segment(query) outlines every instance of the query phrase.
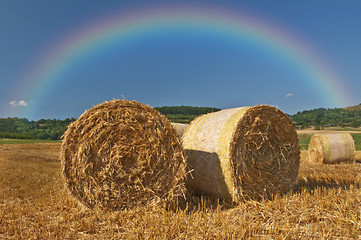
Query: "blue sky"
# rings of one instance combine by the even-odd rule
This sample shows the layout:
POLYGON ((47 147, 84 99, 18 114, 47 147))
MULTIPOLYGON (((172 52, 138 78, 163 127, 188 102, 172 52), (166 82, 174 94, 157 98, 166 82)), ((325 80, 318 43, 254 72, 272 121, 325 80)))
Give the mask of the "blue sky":
POLYGON ((322 107, 329 108, 361 104, 360 90, 361 86, 361 1, 355 0, 344 1, 322 0, 288 1, 284 0, 262 1, 152 1, 100 1, 70 0, 54 1, 40 0, 24 1, 0 0, 0 117, 24 117, 35 120, 42 118, 54 118, 61 119, 80 116, 86 109, 105 101, 118 98, 132 99, 148 104, 154 107, 183 105, 225 108, 263 104, 271 104, 290 114, 305 110, 322 107), (34 69, 41 58, 58 44, 81 29, 90 28, 95 24, 116 14, 136 13, 141 9, 154 9, 171 4, 179 6, 185 4, 189 7, 220 9, 224 12, 241 15, 245 13, 260 22, 281 30, 286 35, 291 35, 310 50, 336 77, 337 81, 348 101, 339 101, 337 97, 325 91, 317 79, 305 75, 305 71, 294 58, 282 55, 279 51, 248 39, 240 39, 210 30, 203 32, 196 28, 181 28, 145 32, 127 39, 116 39, 86 54, 79 56, 54 78, 46 81, 51 82, 47 87, 38 86, 39 94, 28 94, 26 86, 35 80, 26 78, 34 69))

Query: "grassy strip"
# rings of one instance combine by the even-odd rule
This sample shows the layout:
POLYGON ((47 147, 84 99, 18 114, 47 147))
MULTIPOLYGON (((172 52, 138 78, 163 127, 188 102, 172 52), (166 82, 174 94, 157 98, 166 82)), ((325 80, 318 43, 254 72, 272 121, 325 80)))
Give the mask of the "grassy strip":
POLYGON ((299 143, 301 151, 302 150, 308 150, 308 146, 311 138, 312 136, 312 134, 298 134, 299 143))
MULTIPOLYGON (((5 144, 22 144, 41 143, 59 143, 62 141, 60 140, 51 140, 31 139, 1 139, 0 137, 0 145, 5 144)), ((301 151, 302 150, 308 150, 308 148, 309 142, 313 134, 298 134, 299 143, 301 151)), ((353 133, 351 134, 355 142, 355 147, 357 151, 361 151, 361 133, 353 133)))
POLYGON ((346 127, 342 128, 337 128, 331 129, 334 131, 357 131, 361 132, 361 128, 351 128, 346 127))
POLYGON ((62 141, 60 140, 51 140, 33 139, 0 139, 0 145, 5 144, 23 144, 40 143, 59 143, 62 141))
POLYGON ((355 144, 355 148, 357 151, 361 150, 361 132, 360 134, 358 133, 351 133, 352 136, 354 140, 355 144))

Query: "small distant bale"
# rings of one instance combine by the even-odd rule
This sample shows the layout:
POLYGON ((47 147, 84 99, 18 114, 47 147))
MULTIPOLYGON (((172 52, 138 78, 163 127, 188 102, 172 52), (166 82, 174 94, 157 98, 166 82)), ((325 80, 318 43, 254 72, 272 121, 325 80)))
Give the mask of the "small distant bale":
POLYGON ((186 187, 195 193, 209 195, 238 202, 244 199, 257 199, 270 197, 275 194, 289 191, 295 183, 298 175, 300 160, 300 151, 296 131, 289 117, 278 109, 267 105, 259 105, 259 106, 228 109, 200 116, 191 122, 184 132, 183 139, 183 147, 186 152, 191 173, 186 182, 186 187))
POLYGON ((179 123, 174 123, 172 122, 171 124, 176 133, 179 137, 183 137, 182 136, 185 130, 189 124, 179 123))
POLYGON ((328 164, 334 164, 344 162, 353 162, 354 158, 355 148, 354 141, 350 133, 337 133, 329 134, 314 134, 311 138, 309 145, 308 152, 310 162, 328 164))
POLYGON ((157 111, 150 107, 135 101, 121 100, 112 100, 98 105, 88 110, 69 126, 65 133, 61 149, 61 159, 63 172, 70 192, 84 204, 91 208, 96 207, 106 209, 127 209, 142 205, 163 204, 170 203, 185 192, 184 179, 186 175, 186 162, 183 154, 180 140, 176 135, 169 121, 157 111))

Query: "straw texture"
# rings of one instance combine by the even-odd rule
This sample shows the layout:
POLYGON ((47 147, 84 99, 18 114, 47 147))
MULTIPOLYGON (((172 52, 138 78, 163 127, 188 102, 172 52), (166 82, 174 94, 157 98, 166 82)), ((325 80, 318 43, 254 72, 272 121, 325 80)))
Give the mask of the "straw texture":
POLYGON ((64 135, 61 157, 63 172, 70 192, 88 207, 96 207, 110 209, 126 209, 140 205, 159 204, 165 204, 171 202, 185 190, 184 183, 186 172, 186 162, 182 150, 181 143, 168 120, 158 112, 149 106, 134 101, 120 100, 112 100, 98 105, 88 110, 69 126, 64 135))
POLYGON ((355 147, 353 138, 352 138, 351 134, 347 133, 336 133, 334 134, 316 134, 312 136, 310 141, 308 150, 309 160, 311 162, 317 163, 332 164, 343 162, 352 162, 354 158, 355 147))
POLYGON ((296 131, 289 117, 276 108, 264 105, 259 106, 228 109, 201 116, 192 121, 185 131, 183 138, 183 146, 187 154, 188 164, 192 171, 186 182, 187 188, 193 192, 215 196, 224 199, 230 199, 237 203, 243 199, 269 197, 274 194, 288 191, 293 185, 297 178, 300 160, 300 153, 296 131))

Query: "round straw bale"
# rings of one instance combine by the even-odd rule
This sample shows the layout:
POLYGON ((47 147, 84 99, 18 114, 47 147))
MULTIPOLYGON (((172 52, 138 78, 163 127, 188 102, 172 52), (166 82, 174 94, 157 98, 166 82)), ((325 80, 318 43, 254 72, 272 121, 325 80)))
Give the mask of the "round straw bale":
POLYGON ((287 192, 297 180, 300 158, 300 153, 296 131, 289 117, 276 108, 265 105, 251 107, 244 107, 224 110, 200 116, 190 123, 183 136, 183 147, 187 154, 192 176, 187 178, 186 187, 195 193, 212 195, 222 199, 230 199, 235 202, 250 198, 255 199, 272 196, 273 194, 287 192))
POLYGON ((310 162, 318 163, 331 164, 343 162, 352 162, 354 157, 355 148, 354 141, 350 133, 337 133, 329 134, 314 134, 311 138, 308 149, 309 159, 310 162))
POLYGON ((63 172, 70 192, 89 208, 97 207, 109 209, 128 209, 140 205, 161 204, 171 202, 185 190, 184 183, 186 172, 186 162, 182 151, 181 142, 175 133, 169 121, 157 111, 149 106, 134 101, 120 100, 113 100, 98 105, 88 110, 69 126, 64 135, 61 157, 63 172))

